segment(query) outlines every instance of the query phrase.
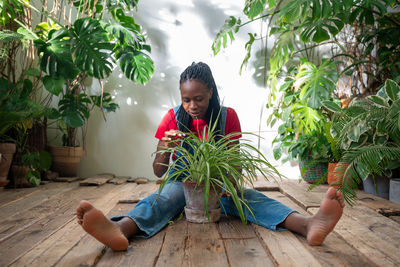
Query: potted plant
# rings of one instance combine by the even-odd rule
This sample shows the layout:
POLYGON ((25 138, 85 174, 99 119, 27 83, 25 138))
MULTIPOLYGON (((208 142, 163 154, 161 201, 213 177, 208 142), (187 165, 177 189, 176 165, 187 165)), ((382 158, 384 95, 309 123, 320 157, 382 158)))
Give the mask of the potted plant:
POLYGON ((34 27, 25 25, 18 30, 26 39, 33 40, 39 59, 41 75, 41 80, 46 90, 55 98, 57 103, 48 116, 51 128, 54 124, 62 134, 62 147, 50 146, 50 151, 53 156, 53 169, 65 176, 75 176, 83 150, 83 142, 78 138, 77 129, 85 126, 93 109, 98 107, 103 113, 117 110, 118 106, 113 100, 110 94, 104 91, 102 80, 110 75, 116 63, 118 63, 125 76, 135 82, 143 84, 150 80, 154 70, 153 62, 148 55, 151 46, 147 45, 141 28, 132 17, 125 13, 136 6, 138 1, 115 1, 107 0, 103 2, 94 2, 90 4, 84 1, 76 1, 72 4, 67 3, 48 9, 47 4, 30 3, 22 8, 28 8, 44 18, 34 27), (95 78, 99 80, 100 90, 94 92, 85 87, 85 81, 95 78), (66 18, 63 14, 72 13, 76 16, 66 18))
POLYGON ((185 177, 183 181, 186 203, 185 211, 188 221, 197 222, 218 221, 220 212, 219 204, 219 193, 222 191, 231 196, 240 215, 242 222, 245 223, 244 209, 249 209, 243 194, 245 184, 252 184, 257 178, 258 173, 266 177, 281 177, 277 170, 272 166, 260 151, 245 140, 240 144, 235 143, 235 141, 230 139, 234 134, 230 134, 225 136, 217 136, 215 132, 216 122, 210 127, 205 127, 202 136, 207 136, 206 140, 201 139, 192 133, 185 133, 182 142, 187 144, 158 151, 162 153, 175 153, 180 156, 171 164, 163 179, 160 188, 160 193, 166 183, 175 181, 182 173, 185 177), (176 168, 176 172, 168 173, 172 168, 176 168), (195 195, 200 192, 200 196, 195 195), (199 203, 199 207, 194 205, 199 203))
POLYGON ((388 177, 391 177, 392 170, 399 168, 400 164, 400 126, 398 123, 400 115, 400 87, 395 81, 388 79, 376 95, 369 96, 365 99, 353 99, 348 108, 342 109, 333 103, 329 103, 329 108, 334 114, 332 126, 337 134, 339 144, 343 150, 343 154, 341 158, 335 174, 337 176, 342 177, 342 185, 341 189, 344 194, 344 198, 351 204, 356 197, 355 189, 358 189, 358 184, 370 177, 373 183, 373 194, 377 191, 376 187, 378 179, 383 180, 388 183, 388 177))

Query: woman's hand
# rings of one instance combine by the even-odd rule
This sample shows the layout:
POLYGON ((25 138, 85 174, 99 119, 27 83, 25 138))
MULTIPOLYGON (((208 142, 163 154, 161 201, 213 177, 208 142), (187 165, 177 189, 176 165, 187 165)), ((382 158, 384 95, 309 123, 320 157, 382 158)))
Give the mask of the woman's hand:
POLYGON ((161 140, 164 141, 164 147, 167 148, 172 148, 177 146, 181 143, 180 142, 185 135, 185 134, 177 130, 172 129, 170 130, 165 132, 164 135, 161 140))

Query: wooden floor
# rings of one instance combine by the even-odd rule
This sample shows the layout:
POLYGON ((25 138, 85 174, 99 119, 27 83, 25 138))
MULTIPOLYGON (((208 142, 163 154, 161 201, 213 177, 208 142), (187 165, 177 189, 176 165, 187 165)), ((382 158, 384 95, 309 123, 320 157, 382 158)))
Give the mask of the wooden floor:
MULTIPOLYGON (((346 207, 341 220, 322 246, 312 247, 307 244, 304 238, 288 231, 274 232, 252 224, 245 226, 236 218, 225 217, 217 224, 199 224, 187 223, 185 218, 175 221, 155 236, 149 239, 133 238, 127 251, 121 252, 113 252, 86 234, 76 222, 75 208, 81 199, 89 200, 109 216, 123 214, 132 208, 134 202, 152 192, 158 187, 155 183, 140 184, 132 183, 115 184, 107 183, 100 186, 81 186, 77 182, 61 183, 52 182, 35 188, 21 189, 3 189, 0 193, 0 266, 138 266, 142 267, 151 266, 300 266, 400 266, 400 205, 363 193, 359 194, 361 199, 354 208, 346 207)), ((267 195, 280 201, 304 214, 314 214, 318 208, 321 198, 328 187, 324 186, 315 189, 311 192, 306 192, 307 185, 292 181, 285 181, 279 185, 261 182, 255 185, 267 195)))

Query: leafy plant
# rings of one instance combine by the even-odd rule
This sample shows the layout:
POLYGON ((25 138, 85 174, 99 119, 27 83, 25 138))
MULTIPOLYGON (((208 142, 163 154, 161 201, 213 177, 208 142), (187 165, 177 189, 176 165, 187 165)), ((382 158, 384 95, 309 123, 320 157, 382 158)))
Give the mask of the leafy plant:
POLYGON ((281 177, 277 170, 273 167, 259 150, 246 141, 239 144, 231 137, 240 133, 234 133, 223 136, 216 136, 216 123, 209 127, 205 127, 201 136, 207 136, 207 139, 202 139, 190 132, 185 134, 182 145, 173 148, 169 148, 159 151, 161 153, 176 153, 177 156, 175 160, 169 167, 163 179, 163 182, 160 187, 160 192, 166 183, 176 181, 180 176, 184 175, 183 181, 194 181, 197 186, 204 183, 204 206, 206 210, 206 215, 209 216, 208 207, 209 194, 218 194, 222 189, 231 196, 234 203, 240 215, 242 222, 245 223, 244 209, 246 208, 252 213, 244 197, 244 188, 245 184, 253 184, 259 173, 265 177, 281 177), (170 173, 170 169, 175 169, 175 171, 170 173))
POLYGON ((148 54, 151 50, 145 39, 141 28, 131 16, 124 14, 137 6, 138 1, 108 0, 103 2, 83 1, 74 1, 70 0, 49 10, 46 3, 28 3, 26 7, 44 18, 36 27, 29 27, 21 22, 19 31, 26 39, 33 40, 39 58, 40 70, 44 74, 41 80, 46 90, 52 95, 58 98, 58 106, 52 109, 49 118, 55 120, 63 135, 63 146, 78 146, 79 142, 76 137, 76 129, 85 125, 93 109, 97 107, 103 112, 115 111, 118 107, 109 94, 104 92, 102 80, 110 75, 117 63, 127 78, 137 83, 144 84, 150 80, 154 70, 154 64, 148 54), (90 94, 84 85, 87 78, 94 78, 100 80, 101 92, 95 95, 90 94), (76 18, 60 16, 68 12, 76 14, 76 18))
POLYGON ((373 174, 390 176, 391 170, 400 167, 400 86, 392 80, 387 80, 384 85, 376 95, 369 96, 365 99, 356 99, 352 101, 349 107, 345 109, 341 109, 332 103, 329 104, 330 110, 334 112, 333 122, 332 126, 337 134, 337 139, 344 152, 335 171, 335 178, 341 180, 343 194, 345 198, 349 203, 353 203, 356 196, 355 190, 360 182, 365 179, 369 174, 373 174))

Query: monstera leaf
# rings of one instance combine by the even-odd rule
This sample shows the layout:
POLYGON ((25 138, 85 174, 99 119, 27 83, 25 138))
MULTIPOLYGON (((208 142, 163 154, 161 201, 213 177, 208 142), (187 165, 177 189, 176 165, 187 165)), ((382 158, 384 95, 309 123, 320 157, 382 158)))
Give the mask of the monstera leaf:
POLYGON ((123 22, 121 23, 116 23, 110 22, 103 26, 104 27, 108 33, 115 37, 120 46, 127 45, 132 46, 139 50, 143 49, 143 44, 145 40, 142 34, 138 31, 136 27, 130 23, 123 22))
POLYGON ((328 100, 330 95, 336 87, 337 76, 337 72, 334 63, 330 61, 326 60, 317 68, 313 63, 309 62, 304 63, 300 66, 298 74, 296 76, 296 82, 293 84, 298 91, 300 88, 300 99, 306 102, 309 107, 316 109, 320 108, 322 105, 322 101, 328 100))
POLYGON ((99 20, 88 18, 83 18, 75 21, 74 26, 70 29, 71 41, 71 50, 74 56, 74 61, 80 70, 87 73, 95 78, 102 79, 106 77, 111 73, 113 66, 113 59, 111 56, 114 45, 110 41, 107 32, 101 26, 99 20))
POLYGON ((154 70, 154 64, 150 57, 144 53, 135 49, 134 47, 130 46, 123 47, 116 52, 116 57, 118 61, 119 59, 120 66, 126 77, 140 84, 144 84, 148 82, 153 74, 154 70))
POLYGON ((40 60, 40 66, 41 70, 47 73, 52 77, 56 78, 73 79, 77 75, 78 71, 73 62, 71 55, 69 37, 69 32, 65 29, 61 29, 57 30, 53 29, 48 34, 48 40, 38 39, 34 41, 35 45, 38 50, 38 55, 41 55, 40 60))
POLYGON ((83 93, 77 96, 70 94, 66 94, 59 102, 59 109, 60 115, 63 121, 69 126, 74 128, 83 126, 89 117, 89 110, 86 104, 91 103, 90 99, 87 95, 83 93))

